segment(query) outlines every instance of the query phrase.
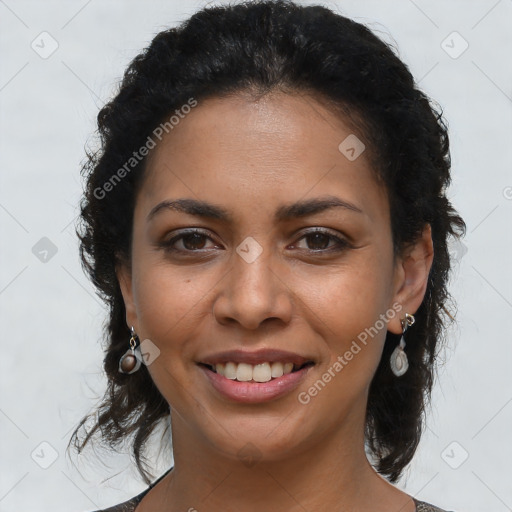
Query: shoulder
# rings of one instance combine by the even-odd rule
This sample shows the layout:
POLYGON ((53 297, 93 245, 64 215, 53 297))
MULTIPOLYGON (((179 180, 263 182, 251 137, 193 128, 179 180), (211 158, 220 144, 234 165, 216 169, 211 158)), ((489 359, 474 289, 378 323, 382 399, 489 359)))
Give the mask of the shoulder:
POLYGON ((119 504, 112 506, 108 508, 94 511, 95 512, 134 512, 137 506, 142 500, 143 497, 158 483, 169 473, 174 469, 172 467, 169 469, 147 488, 139 494, 129 500, 119 504))
POLYGON ((453 511, 448 511, 426 502, 417 500, 418 499, 413 498, 414 501, 416 505, 416 512, 455 512, 453 511))
MULTIPOLYGON (((93 512, 134 512, 136 507, 140 502, 142 498, 146 493, 149 489, 135 497, 127 501, 117 505, 110 507, 107 509, 98 510, 93 512)), ((416 507, 416 512, 455 512, 453 511, 447 511, 429 503, 415 499, 413 497, 416 507)))
POLYGON ((115 505, 108 508, 95 511, 93 512, 134 512, 136 507, 142 499, 142 494, 120 504, 115 505))

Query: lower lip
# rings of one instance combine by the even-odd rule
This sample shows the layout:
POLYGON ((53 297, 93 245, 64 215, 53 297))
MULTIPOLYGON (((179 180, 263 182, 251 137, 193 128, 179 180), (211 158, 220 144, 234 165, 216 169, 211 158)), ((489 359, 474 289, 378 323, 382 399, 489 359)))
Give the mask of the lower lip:
POLYGON ((234 380, 228 379, 223 376, 216 373, 201 365, 199 365, 200 370, 205 374, 212 386, 222 395, 236 402, 249 403, 258 403, 270 401, 281 397, 291 392, 299 385, 313 365, 305 367, 295 372, 290 373, 263 383, 253 382, 241 382, 234 380))

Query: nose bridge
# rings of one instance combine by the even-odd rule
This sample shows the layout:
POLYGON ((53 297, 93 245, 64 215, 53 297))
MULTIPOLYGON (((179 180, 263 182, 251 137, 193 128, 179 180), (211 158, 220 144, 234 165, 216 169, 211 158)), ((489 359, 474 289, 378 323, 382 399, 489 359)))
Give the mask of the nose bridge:
MULTIPOLYGON (((250 236, 236 248, 236 255, 233 259, 233 279, 236 291, 244 287, 258 292, 264 295, 268 295, 273 287, 273 283, 275 276, 272 266, 274 259, 269 244, 264 248, 250 236)), ((270 297, 265 297, 266 300, 270 297)))
POLYGON ((256 328, 268 318, 280 318, 283 322, 287 322, 291 315, 291 303, 287 287, 281 282, 276 265, 277 261, 273 253, 269 239, 261 244, 254 237, 247 237, 236 247, 236 251, 233 255, 232 267, 225 281, 224 287, 214 306, 214 312, 219 322, 224 322, 230 319, 235 320, 246 328, 252 329, 256 328))

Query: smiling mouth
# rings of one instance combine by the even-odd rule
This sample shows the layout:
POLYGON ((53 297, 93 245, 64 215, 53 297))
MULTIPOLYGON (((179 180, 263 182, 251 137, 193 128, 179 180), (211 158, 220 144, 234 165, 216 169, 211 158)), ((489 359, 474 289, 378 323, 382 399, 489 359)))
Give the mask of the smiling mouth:
POLYGON ((241 382, 267 382, 314 365, 313 361, 308 361, 301 365, 298 365, 291 362, 265 362, 253 365, 248 363, 238 363, 231 361, 224 363, 220 363, 212 365, 204 363, 199 363, 199 365, 204 367, 211 371, 228 379, 241 382))

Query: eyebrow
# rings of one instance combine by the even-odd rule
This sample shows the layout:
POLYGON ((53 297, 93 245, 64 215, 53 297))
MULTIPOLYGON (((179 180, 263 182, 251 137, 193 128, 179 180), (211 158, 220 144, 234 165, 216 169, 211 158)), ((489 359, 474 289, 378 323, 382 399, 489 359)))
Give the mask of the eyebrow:
MULTIPOLYGON (((334 196, 328 196, 326 197, 304 200, 287 205, 280 206, 276 211, 275 216, 275 221, 283 221, 315 214, 334 208, 343 208, 347 210, 359 213, 364 213, 361 209, 355 205, 347 201, 334 196)), ((234 221, 234 216, 227 210, 217 205, 200 200, 192 199, 177 199, 162 201, 151 210, 147 217, 148 222, 154 218, 160 211, 171 210, 205 218, 219 220, 231 223, 234 221)))

